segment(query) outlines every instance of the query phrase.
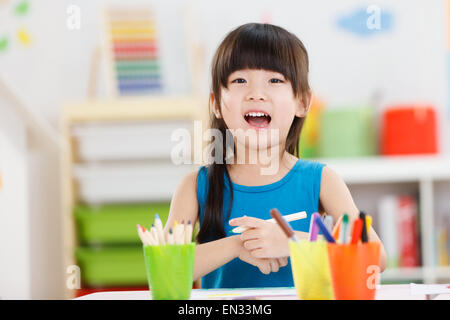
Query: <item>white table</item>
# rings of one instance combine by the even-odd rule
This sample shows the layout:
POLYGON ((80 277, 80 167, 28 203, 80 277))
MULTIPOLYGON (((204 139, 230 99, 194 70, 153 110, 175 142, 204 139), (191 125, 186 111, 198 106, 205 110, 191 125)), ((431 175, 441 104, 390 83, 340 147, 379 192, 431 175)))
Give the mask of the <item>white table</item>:
MULTIPOLYGON (((255 297, 259 299, 266 299, 297 300, 295 288, 266 288, 264 289, 193 289, 191 293, 191 300, 203 300, 242 299, 255 297)), ((407 284, 402 285, 382 285, 378 286, 376 294, 376 300, 423 300, 427 299, 442 300, 450 300, 450 294, 440 294, 436 296, 432 296, 423 294, 411 294, 411 287, 407 284)), ((151 299, 150 291, 114 291, 110 292, 100 292, 89 294, 75 299, 77 300, 147 300, 151 299)))

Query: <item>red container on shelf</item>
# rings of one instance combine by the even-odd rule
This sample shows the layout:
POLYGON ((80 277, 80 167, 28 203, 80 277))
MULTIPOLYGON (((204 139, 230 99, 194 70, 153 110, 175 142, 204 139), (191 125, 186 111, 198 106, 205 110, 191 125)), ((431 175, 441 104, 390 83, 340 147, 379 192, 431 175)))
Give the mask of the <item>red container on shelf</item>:
POLYGON ((386 155, 426 154, 434 154, 438 153, 437 140, 437 126, 436 111, 432 106, 426 105, 396 105, 389 108, 383 112, 381 127, 381 154, 386 155))

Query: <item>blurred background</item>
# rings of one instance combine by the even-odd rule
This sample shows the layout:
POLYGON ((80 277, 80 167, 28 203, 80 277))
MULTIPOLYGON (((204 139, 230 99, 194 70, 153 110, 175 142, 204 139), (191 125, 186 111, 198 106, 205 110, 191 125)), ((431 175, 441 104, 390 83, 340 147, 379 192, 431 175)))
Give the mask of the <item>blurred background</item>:
POLYGON ((172 194, 181 177, 201 165, 202 133, 207 124, 210 62, 215 49, 227 33, 239 25, 250 22, 266 22, 281 26, 297 35, 307 47, 310 60, 310 83, 315 98, 301 135, 300 148, 302 158, 322 161, 337 171, 347 183, 359 209, 373 216, 373 224, 385 244, 389 267, 381 276, 381 283, 444 283, 449 281, 450 183, 450 68, 449 3, 445 0, 427 2, 418 0, 384 1, 261 1, 155 0, 151 1, 75 0, 0 0, 0 299, 64 299, 102 290, 135 290, 148 288, 136 223, 149 227, 156 213, 166 220, 172 194), (172 152, 178 142, 170 137, 179 128, 192 133, 191 164, 175 165, 172 152))

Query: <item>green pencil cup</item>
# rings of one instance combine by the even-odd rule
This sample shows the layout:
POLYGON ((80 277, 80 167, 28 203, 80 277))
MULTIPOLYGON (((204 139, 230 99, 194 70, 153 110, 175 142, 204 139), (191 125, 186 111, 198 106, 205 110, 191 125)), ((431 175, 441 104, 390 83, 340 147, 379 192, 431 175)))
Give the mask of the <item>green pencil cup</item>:
POLYGON ((328 256, 327 242, 320 240, 312 242, 305 240, 298 241, 300 242, 289 241, 291 264, 294 282, 299 299, 304 300, 333 300, 334 296, 328 256))
POLYGON ((195 252, 195 243, 180 245, 167 245, 154 246, 144 245, 143 248, 147 277, 153 300, 188 300, 193 286, 193 272, 195 252))

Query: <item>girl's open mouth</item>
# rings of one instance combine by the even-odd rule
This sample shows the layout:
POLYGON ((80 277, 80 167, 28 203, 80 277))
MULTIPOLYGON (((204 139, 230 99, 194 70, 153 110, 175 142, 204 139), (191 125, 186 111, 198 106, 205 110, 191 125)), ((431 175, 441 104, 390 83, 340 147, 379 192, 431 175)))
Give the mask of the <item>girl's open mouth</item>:
POLYGON ((247 112, 244 117, 247 122, 252 126, 258 128, 264 128, 268 127, 271 121, 271 116, 266 113, 262 112, 247 112))

